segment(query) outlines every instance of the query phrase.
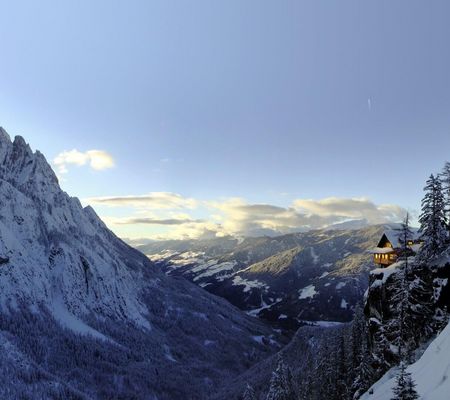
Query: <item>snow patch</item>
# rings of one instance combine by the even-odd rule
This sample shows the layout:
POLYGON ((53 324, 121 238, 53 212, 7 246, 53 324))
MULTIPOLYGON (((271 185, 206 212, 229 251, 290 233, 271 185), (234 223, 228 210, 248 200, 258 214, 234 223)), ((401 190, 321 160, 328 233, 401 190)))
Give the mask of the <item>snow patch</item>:
POLYGON ((309 285, 299 290, 299 299, 305 299, 314 297, 319 292, 316 292, 315 287, 314 285, 309 285))
POLYGON ((267 285, 257 280, 249 280, 242 278, 239 276, 235 276, 233 279, 233 285, 245 286, 243 290, 244 292, 248 292, 253 288, 266 289, 270 288, 267 285))

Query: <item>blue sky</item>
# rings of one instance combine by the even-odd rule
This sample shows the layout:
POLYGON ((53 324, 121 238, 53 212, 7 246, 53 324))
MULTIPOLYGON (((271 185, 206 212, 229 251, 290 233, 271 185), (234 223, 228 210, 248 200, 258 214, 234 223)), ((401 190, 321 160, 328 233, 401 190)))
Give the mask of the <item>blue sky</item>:
POLYGON ((424 182, 429 173, 437 171, 450 156, 450 46, 449 2, 443 1, 136 1, 0 1, 0 38, 1 42, 0 83, 0 123, 11 135, 20 134, 51 161, 63 152, 77 150, 61 175, 63 189, 83 199, 148 195, 155 202, 89 201, 120 236, 142 237, 194 235, 228 225, 225 231, 249 233, 282 232, 345 220, 369 215, 370 222, 389 220, 403 213, 397 206, 413 210, 419 207, 424 182), (320 217, 315 223, 302 221, 304 214, 320 217), (93 159, 101 163, 99 168, 89 167, 93 159), (361 212, 350 212, 348 206, 360 208, 361 212), (92 149, 105 152, 92 157, 92 149), (174 207, 163 207, 166 200, 174 207), (274 206, 259 209, 255 205, 274 206), (370 214, 374 206, 378 214, 370 214))

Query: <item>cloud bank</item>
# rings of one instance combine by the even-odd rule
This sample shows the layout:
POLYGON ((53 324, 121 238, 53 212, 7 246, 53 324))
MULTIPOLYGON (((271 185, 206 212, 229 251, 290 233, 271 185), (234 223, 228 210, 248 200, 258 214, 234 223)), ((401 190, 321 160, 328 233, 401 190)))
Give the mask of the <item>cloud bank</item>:
POLYGON ((229 235, 246 236, 277 235, 314 229, 330 228, 355 224, 377 224, 397 222, 402 220, 406 212, 402 207, 390 204, 376 204, 367 198, 343 198, 331 197, 317 200, 309 199, 296 199, 287 207, 269 204, 251 204, 241 198, 233 198, 217 201, 195 199, 168 192, 153 192, 145 195, 90 198, 83 201, 98 208, 99 214, 106 216, 105 221, 120 235, 121 227, 146 226, 153 229, 147 238, 158 239, 209 238, 229 235), (115 219, 105 215, 112 208, 127 209, 132 215, 115 219), (164 231, 154 233, 155 227, 161 227, 164 231))

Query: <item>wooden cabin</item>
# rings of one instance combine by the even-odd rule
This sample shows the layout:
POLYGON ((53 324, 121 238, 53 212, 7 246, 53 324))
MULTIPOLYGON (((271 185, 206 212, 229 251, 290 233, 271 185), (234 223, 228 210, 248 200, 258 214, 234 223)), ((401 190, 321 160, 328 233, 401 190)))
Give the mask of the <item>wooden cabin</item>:
MULTIPOLYGON (((374 259, 374 263, 382 267, 386 267, 396 262, 400 254, 401 248, 398 237, 400 232, 394 230, 384 232, 376 248, 372 251, 374 259)), ((408 241, 408 247, 410 251, 411 256, 415 255, 417 251, 421 246, 422 242, 419 238, 418 232, 414 232, 412 240, 408 241)))

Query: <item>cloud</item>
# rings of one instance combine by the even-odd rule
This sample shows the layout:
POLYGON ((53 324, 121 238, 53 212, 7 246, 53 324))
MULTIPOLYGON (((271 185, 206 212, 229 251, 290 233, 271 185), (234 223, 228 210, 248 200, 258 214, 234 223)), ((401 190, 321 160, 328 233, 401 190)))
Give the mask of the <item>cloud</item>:
POLYGON ((369 223, 374 224, 388 222, 394 220, 401 220, 405 214, 405 210, 399 206, 386 204, 378 205, 366 198, 343 198, 331 197, 319 200, 299 199, 294 201, 293 206, 300 211, 310 215, 315 215, 323 217, 338 217, 350 219, 367 219, 369 223))
POLYGON ((199 219, 196 220, 192 219, 181 219, 171 218, 167 219, 143 218, 135 217, 137 218, 131 218, 117 219, 114 223, 118 225, 146 224, 149 225, 180 225, 191 224, 202 223, 206 221, 199 219))
POLYGON ((378 224, 402 221, 406 211, 400 206, 389 204, 378 205, 367 198, 341 198, 333 197, 315 200, 311 199, 295 199, 287 208, 278 205, 259 203, 249 203, 243 198, 231 198, 219 201, 210 201, 195 199, 168 192, 153 192, 146 195, 107 197, 84 199, 86 203, 98 206, 131 208, 134 212, 121 218, 105 217, 105 221, 120 235, 121 229, 126 229, 126 235, 141 234, 148 225, 149 237, 153 239, 172 239, 207 238, 230 235, 241 236, 272 236, 303 231, 344 226, 360 226, 366 224, 378 224))
POLYGON ((237 234, 247 236, 276 235, 313 229, 330 228, 336 225, 358 220, 363 221, 368 224, 377 224, 401 221, 406 211, 401 207, 394 205, 377 205, 365 198, 337 198, 333 197, 319 200, 312 200, 296 199, 289 208, 268 204, 247 204, 245 200, 236 198, 223 202, 208 202, 209 207, 221 211, 223 215, 221 227, 226 234, 237 234))
POLYGON ((179 194, 168 192, 152 192, 146 195, 130 196, 103 197, 90 198, 83 200, 89 204, 105 205, 111 207, 126 207, 150 209, 156 210, 159 209, 192 209, 198 206, 198 201, 194 199, 184 197, 179 194))
POLYGON ((108 152, 101 150, 89 150, 85 152, 81 152, 76 149, 68 151, 64 151, 60 153, 54 158, 53 162, 59 174, 64 174, 68 172, 68 165, 82 166, 89 165, 92 169, 100 171, 114 167, 115 163, 113 157, 108 152))

